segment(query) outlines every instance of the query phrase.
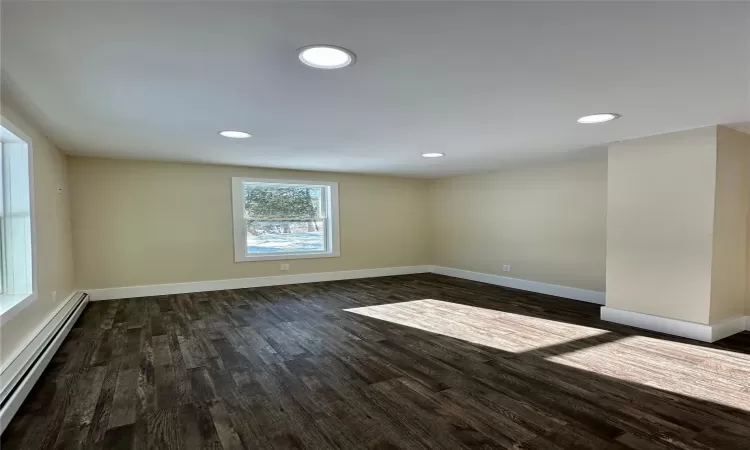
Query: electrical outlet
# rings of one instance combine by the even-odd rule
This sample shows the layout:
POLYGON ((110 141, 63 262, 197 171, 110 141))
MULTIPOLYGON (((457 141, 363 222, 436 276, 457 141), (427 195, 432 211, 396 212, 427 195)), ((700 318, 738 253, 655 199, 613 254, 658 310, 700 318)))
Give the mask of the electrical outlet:
POLYGON ((57 299, 57 291, 53 291, 51 294, 51 299, 52 303, 56 303, 57 299))
POLYGON ((503 265, 503 271, 506 272, 510 272, 511 270, 511 265, 503 265))
POLYGON ((280 270, 283 271, 288 271, 290 267, 290 265, 288 264, 281 264, 280 266, 280 270))

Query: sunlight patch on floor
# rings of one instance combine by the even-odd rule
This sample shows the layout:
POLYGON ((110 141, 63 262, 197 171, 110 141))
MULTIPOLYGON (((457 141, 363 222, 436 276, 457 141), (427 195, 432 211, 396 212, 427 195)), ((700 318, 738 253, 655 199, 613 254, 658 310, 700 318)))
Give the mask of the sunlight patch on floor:
POLYGON ((696 345, 641 336, 627 336, 619 340, 558 355, 544 358, 551 362, 656 388, 678 394, 746 410, 750 410, 750 356, 724 350, 702 347, 696 345))
POLYGON ((539 348, 562 344, 571 341, 607 333, 603 330, 530 316, 471 306, 432 299, 425 299, 396 303, 347 309, 346 311, 377 319, 426 331, 513 353, 525 352, 539 348))

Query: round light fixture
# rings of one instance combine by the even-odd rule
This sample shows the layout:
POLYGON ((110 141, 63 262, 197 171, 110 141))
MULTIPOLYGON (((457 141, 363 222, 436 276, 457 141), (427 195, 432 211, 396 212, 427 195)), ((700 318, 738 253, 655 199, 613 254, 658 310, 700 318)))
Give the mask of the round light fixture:
POLYGON ((350 51, 346 49, 338 47, 325 45, 315 45, 302 48, 298 50, 300 61, 309 66, 322 69, 336 69, 345 67, 354 63, 356 59, 355 55, 350 51))
POLYGON ((584 116, 578 119, 577 122, 583 124, 590 124, 601 123, 611 121, 621 117, 617 114, 613 113, 599 113, 596 114, 584 116))
POLYGON ((443 153, 433 152, 435 153, 425 153, 421 155, 422 157, 429 158, 435 158, 445 156, 445 154, 443 153))
POLYGON ((229 138, 236 139, 240 139, 249 138, 253 136, 249 133, 241 131, 232 131, 228 130, 226 131, 220 131, 219 134, 224 137, 229 138))

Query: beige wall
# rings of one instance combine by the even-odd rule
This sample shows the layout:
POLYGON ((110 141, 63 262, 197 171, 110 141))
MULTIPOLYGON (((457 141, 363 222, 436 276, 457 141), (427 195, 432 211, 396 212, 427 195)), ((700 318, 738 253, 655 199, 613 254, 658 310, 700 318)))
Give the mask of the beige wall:
POLYGON ((73 292, 73 268, 71 226, 66 170, 66 157, 40 133, 37 127, 19 112, 19 108, 10 102, 8 96, 4 94, 1 111, 2 115, 31 139, 33 155, 34 206, 37 250, 36 254, 38 299, 20 312, 7 323, 3 325, 0 331, 0 365, 7 363, 33 338, 38 330, 45 325, 64 302, 73 292), (57 291, 57 301, 53 303, 51 293, 57 291), (57 185, 63 186, 63 194, 57 194, 57 185))
POLYGON ((605 290, 607 161, 605 152, 599 155, 573 161, 551 163, 487 174, 464 176, 433 181, 431 191, 431 215, 433 263, 442 266, 598 291, 605 290), (502 272, 503 264, 511 265, 511 272, 502 272))
POLYGON ((750 156, 750 135, 745 134, 725 127, 717 127, 717 150, 716 183, 713 240, 713 255, 712 264, 710 322, 714 323, 744 315, 747 286, 747 233, 748 199, 748 160, 750 156))
POLYGON ((701 129, 621 142, 609 148, 607 228, 607 282, 606 303, 609 307, 700 323, 709 323, 709 301, 711 289, 712 236, 714 212, 714 196, 716 180, 716 127, 701 129))
POLYGON ((604 291, 605 265, 606 153, 583 160, 557 163, 498 173, 430 181, 397 178, 192 164, 164 163, 76 157, 69 157, 71 191, 73 200, 77 288, 90 289, 371 268, 434 264, 599 291, 604 291), (279 272, 280 261, 233 263, 229 179, 234 176, 324 180, 340 182, 342 257, 291 261, 290 272, 279 272), (512 273, 502 272, 502 264, 512 264, 512 273))
POLYGON ((167 163, 73 157, 68 159, 74 218, 74 250, 77 288, 90 289, 227 279, 428 264, 427 205, 428 181, 414 179, 194 164, 167 163), (280 261, 234 263, 230 179, 237 176, 333 181, 339 182, 340 200, 341 257, 283 261, 292 264, 288 272, 279 271, 280 261))

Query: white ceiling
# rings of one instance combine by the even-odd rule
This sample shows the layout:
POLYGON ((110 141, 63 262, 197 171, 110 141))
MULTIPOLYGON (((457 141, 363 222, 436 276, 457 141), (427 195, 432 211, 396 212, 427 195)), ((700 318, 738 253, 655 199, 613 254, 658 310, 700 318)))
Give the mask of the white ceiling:
POLYGON ((750 4, 591 2, 574 3, 362 2, 341 3, 283 2, 57 2, 2 2, 2 66, 16 94, 61 148, 71 154, 436 177, 492 169, 532 159, 550 157, 619 140, 709 125, 750 121, 750 4), (298 62, 296 48, 319 43, 343 46, 357 54, 357 64, 333 72, 313 69, 298 62), (579 115, 612 111, 623 115, 618 121, 597 125, 578 125, 579 115), (223 128, 253 132, 253 139, 231 141, 216 135, 223 128), (446 152, 445 158, 423 159, 421 152, 446 152))

